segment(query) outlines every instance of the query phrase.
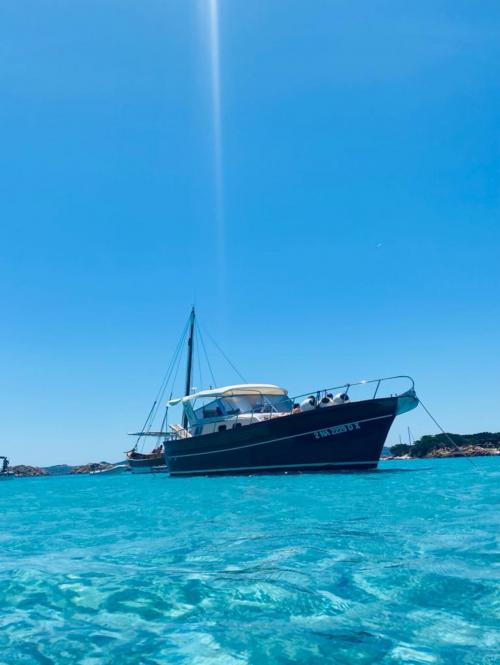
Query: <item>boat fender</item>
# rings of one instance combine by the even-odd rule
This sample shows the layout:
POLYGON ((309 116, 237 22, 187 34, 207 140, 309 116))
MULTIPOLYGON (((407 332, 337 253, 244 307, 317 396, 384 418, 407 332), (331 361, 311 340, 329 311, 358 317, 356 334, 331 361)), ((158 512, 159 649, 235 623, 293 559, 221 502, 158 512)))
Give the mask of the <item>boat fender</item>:
POLYGON ((333 404, 338 405, 343 404, 349 401, 349 396, 345 393, 337 393, 333 398, 333 404))
POLYGON ((302 412, 312 410, 316 408, 316 398, 313 396, 309 396, 299 404, 302 412))
POLYGON ((320 400, 319 405, 320 408, 329 407, 333 405, 334 405, 333 399, 333 395, 329 394, 327 394, 320 400))

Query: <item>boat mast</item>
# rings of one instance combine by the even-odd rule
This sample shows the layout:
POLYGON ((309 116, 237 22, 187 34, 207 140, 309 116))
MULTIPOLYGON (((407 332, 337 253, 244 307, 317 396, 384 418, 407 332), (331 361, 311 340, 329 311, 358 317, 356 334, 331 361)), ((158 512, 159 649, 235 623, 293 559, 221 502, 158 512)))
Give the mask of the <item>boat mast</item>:
MULTIPOLYGON (((195 309, 193 305, 190 316, 188 344, 187 365, 186 377, 185 392, 185 396, 189 396, 191 391, 192 371, 193 347, 195 316, 195 309)), ((188 422, 185 410, 183 414, 182 424, 183 428, 187 430, 188 422)))

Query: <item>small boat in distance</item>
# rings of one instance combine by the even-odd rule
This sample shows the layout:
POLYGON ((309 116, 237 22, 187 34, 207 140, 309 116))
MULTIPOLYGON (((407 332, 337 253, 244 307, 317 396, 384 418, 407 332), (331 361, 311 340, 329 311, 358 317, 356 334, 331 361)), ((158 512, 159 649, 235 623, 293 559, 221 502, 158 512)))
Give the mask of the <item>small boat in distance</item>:
POLYGON ((129 451, 128 459, 134 473, 163 469, 173 476, 252 474, 289 472, 321 472, 372 469, 376 468, 389 430, 396 416, 414 409, 419 403, 411 376, 397 376, 345 384, 332 388, 315 390, 291 399, 286 389, 273 384, 238 384, 191 393, 191 382, 195 312, 194 307, 190 315, 186 385, 184 396, 169 400, 160 432, 140 431, 135 436, 155 436, 162 441, 150 454, 129 451), (174 424, 167 428, 168 408, 181 404, 183 410, 182 425, 174 424), (383 395, 384 390, 391 390, 402 381, 407 382, 405 389, 383 395), (360 399, 354 394, 362 388, 364 392, 360 399))
POLYGON ((165 463, 164 454, 164 448, 162 443, 161 443, 149 453, 138 452, 136 448, 126 452, 127 459, 132 473, 164 473, 168 471, 165 463))
POLYGON ((0 472, 0 480, 4 480, 11 479, 15 477, 15 473, 9 469, 9 459, 5 456, 0 456, 1 463, 0 472))

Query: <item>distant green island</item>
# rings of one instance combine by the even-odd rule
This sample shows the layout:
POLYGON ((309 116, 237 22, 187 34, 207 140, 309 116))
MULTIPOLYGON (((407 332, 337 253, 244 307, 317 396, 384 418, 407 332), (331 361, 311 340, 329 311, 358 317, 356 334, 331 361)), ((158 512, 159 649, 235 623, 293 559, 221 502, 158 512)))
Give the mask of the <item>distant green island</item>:
POLYGON ((482 432, 483 433, 461 435, 449 433, 447 436, 443 434, 431 435, 425 435, 412 444, 396 444, 390 448, 391 457, 400 459, 442 457, 455 457, 500 455, 500 433, 482 432), (448 437, 456 444, 454 447, 448 437))

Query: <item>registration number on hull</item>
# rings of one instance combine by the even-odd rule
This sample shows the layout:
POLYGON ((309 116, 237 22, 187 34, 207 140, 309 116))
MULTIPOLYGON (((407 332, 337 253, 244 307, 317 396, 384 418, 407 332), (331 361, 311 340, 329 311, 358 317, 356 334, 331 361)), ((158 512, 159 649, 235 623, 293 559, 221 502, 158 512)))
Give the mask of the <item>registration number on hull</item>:
POLYGON ((314 432, 314 436, 316 439, 320 439, 329 437, 334 436, 339 434, 361 429, 360 422, 355 422, 336 426, 319 430, 314 432))

